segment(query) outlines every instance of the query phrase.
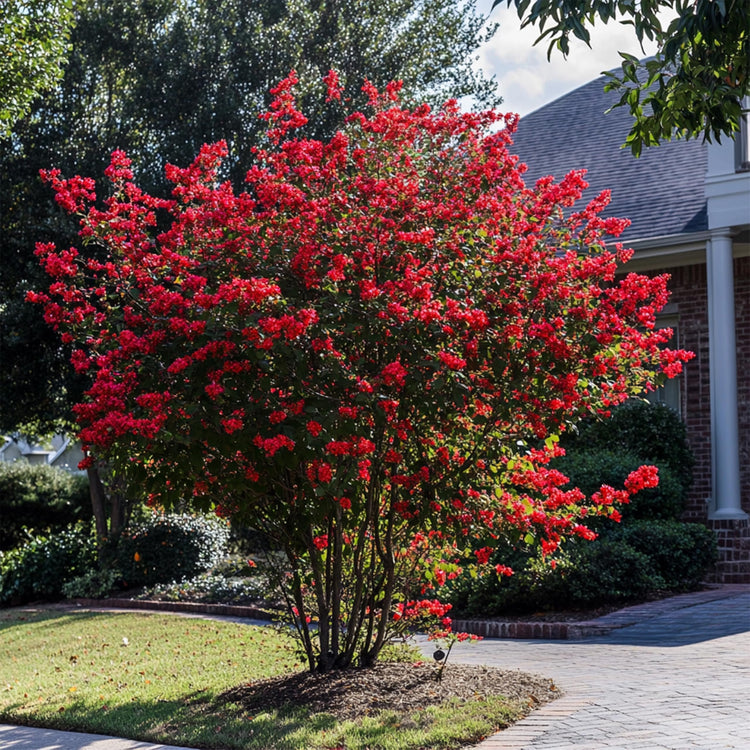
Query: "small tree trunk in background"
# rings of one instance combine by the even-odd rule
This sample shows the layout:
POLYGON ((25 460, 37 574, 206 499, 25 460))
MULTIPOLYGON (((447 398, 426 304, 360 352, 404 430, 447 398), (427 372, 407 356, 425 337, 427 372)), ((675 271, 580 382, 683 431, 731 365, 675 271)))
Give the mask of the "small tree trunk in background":
POLYGON ((125 525, 126 516, 127 502, 125 495, 118 487, 114 487, 110 495, 111 510, 110 511, 110 527, 109 536, 114 542, 118 539, 125 525))
POLYGON ((89 483, 90 495, 96 527, 97 537, 100 542, 108 538, 109 534, 107 521, 106 502, 106 498, 104 488, 97 467, 88 467, 87 472, 89 483))

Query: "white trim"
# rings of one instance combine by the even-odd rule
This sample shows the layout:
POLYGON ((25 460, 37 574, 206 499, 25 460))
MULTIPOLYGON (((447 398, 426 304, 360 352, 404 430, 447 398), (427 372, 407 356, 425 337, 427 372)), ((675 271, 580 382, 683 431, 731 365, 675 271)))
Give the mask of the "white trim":
MULTIPOLYGON (((679 235, 670 235, 627 242, 622 244, 634 250, 633 258, 622 268, 620 272, 642 272, 705 264, 707 260, 707 245, 711 238, 711 232, 696 233, 679 235)), ((750 257, 750 242, 733 242, 733 257, 750 257)))
POLYGON ((706 244, 710 237, 708 231, 688 234, 661 236, 652 238, 638 239, 622 244, 634 250, 634 255, 623 269, 628 272, 641 272, 701 264, 705 263, 706 255, 706 244))
POLYGON ((728 228, 713 231, 707 250, 709 338, 711 413, 712 482, 713 486, 710 519, 748 519, 741 507, 740 480, 735 315, 732 236, 728 228))

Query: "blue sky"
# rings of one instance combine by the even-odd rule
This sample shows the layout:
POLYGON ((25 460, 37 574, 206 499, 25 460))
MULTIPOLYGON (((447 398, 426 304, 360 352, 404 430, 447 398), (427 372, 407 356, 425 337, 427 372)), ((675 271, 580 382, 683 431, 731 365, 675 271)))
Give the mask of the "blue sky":
MULTIPOLYGON (((500 26, 492 41, 480 50, 478 64, 485 72, 496 75, 504 101, 499 109, 526 114, 599 76, 602 72, 619 66, 622 61, 617 51, 625 51, 640 57, 652 54, 656 49, 652 46, 641 50, 632 28, 616 22, 592 28, 592 49, 575 39, 571 44, 571 51, 566 59, 555 50, 549 63, 546 55, 547 43, 532 46, 539 33, 535 28, 520 29, 520 23, 515 8, 508 9, 504 1, 490 13, 490 19, 499 22, 500 26)), ((486 15, 490 10, 493 0, 477 0, 477 11, 486 15)))

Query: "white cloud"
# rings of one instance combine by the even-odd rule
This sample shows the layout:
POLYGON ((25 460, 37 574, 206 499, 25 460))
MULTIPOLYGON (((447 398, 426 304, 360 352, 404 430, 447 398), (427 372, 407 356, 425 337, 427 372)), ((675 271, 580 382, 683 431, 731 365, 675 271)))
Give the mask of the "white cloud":
POLYGON ((491 0, 479 0, 478 11, 489 15, 489 20, 499 22, 500 27, 491 41, 479 51, 479 67, 487 73, 496 75, 503 99, 502 110, 525 114, 600 76, 603 71, 613 69, 621 65, 620 50, 641 57, 655 53, 655 46, 649 45, 642 51, 631 26, 625 26, 617 22, 594 26, 591 30, 591 49, 578 40, 572 40, 570 54, 565 58, 557 50, 553 50, 549 63, 547 59, 547 42, 543 41, 534 47, 534 42, 539 33, 536 28, 528 27, 522 30, 515 8, 507 8, 504 3, 490 12, 491 0))

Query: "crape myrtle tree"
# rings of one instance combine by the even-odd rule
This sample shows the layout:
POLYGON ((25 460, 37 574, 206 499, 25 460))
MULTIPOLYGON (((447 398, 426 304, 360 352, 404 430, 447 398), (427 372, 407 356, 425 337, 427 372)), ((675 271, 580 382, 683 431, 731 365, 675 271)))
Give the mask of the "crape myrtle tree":
MULTIPOLYGON (((396 83, 380 92, 367 83, 368 114, 352 113, 345 128, 324 141, 305 137, 306 118, 295 106, 293 73, 273 91, 266 138, 242 192, 216 179, 225 144, 206 145, 189 168, 167 167, 174 190, 170 201, 148 196, 133 183, 129 158, 116 151, 106 172, 112 190, 98 203, 93 179, 44 173, 63 209, 80 216, 82 248, 39 245, 36 252, 53 281, 48 290, 29 295, 74 348, 74 365, 94 378, 76 413, 92 460, 108 461, 167 508, 186 499, 261 528, 286 555, 285 591, 311 670, 373 664, 382 646, 411 617, 446 612, 427 596, 466 564, 485 565, 499 535, 538 544, 549 554, 569 535, 593 536, 583 524, 590 513, 614 516, 629 494, 657 482, 653 466, 635 471, 623 488, 604 487, 590 498, 564 487, 567 478, 547 467, 561 431, 587 413, 603 411, 679 370, 688 353, 663 348, 669 334, 654 328, 654 316, 667 299, 665 276, 614 275, 630 253, 605 248, 603 236, 620 232, 627 222, 599 216, 608 196, 572 211, 585 185, 582 172, 524 187, 521 167, 509 151, 515 115, 461 113, 454 101, 437 110, 401 106, 396 83)), ((327 74, 329 108, 343 108, 336 73, 327 74)))

